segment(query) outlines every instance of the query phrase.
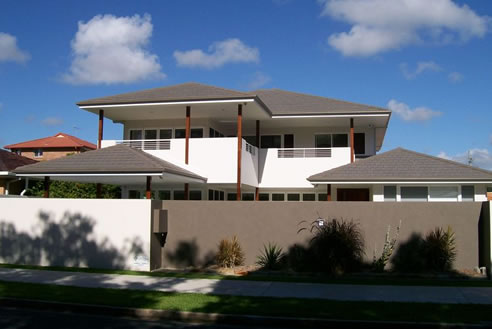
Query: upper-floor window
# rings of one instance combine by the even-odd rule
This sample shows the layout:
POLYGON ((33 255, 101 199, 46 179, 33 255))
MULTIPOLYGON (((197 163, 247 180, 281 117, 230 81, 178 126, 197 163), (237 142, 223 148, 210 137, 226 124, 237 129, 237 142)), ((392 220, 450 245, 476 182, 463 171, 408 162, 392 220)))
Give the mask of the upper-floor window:
POLYGON ((37 157, 42 157, 43 155, 43 150, 41 149, 38 149, 34 150, 34 156, 37 157))
POLYGON ((141 140, 142 138, 142 130, 130 130, 129 135, 129 139, 132 140, 141 140))
POLYGON ((213 128, 209 128, 209 137, 211 138, 224 137, 224 134, 221 133, 213 128))
POLYGON ((264 135, 262 136, 261 137, 261 148, 281 148, 281 135, 264 135))
POLYGON ((157 139, 157 130, 153 129, 149 130, 146 129, 144 133, 145 138, 143 139, 157 139))
MULTIPOLYGON (((190 133, 190 138, 202 138, 203 136, 203 129, 201 128, 191 128, 190 133)), ((186 130, 184 129, 175 129, 175 138, 185 138, 186 136, 186 130)))
POLYGON ((160 129, 159 132, 159 138, 162 139, 172 139, 172 129, 160 129))
POLYGON ((348 147, 348 135, 346 134, 319 134, 315 135, 315 147, 318 148, 345 147, 348 147))
POLYGON ((354 136, 354 153, 357 154, 365 154, 365 134, 363 133, 355 133, 354 136))

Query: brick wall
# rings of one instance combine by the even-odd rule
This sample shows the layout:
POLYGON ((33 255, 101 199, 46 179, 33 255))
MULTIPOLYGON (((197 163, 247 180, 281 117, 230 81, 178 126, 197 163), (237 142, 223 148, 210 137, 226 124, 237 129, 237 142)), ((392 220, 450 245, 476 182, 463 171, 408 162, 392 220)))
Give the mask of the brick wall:
POLYGON ((43 161, 50 160, 66 156, 67 154, 80 153, 80 152, 75 150, 72 148, 66 148, 62 149, 44 149, 43 152, 43 156, 41 157, 36 157, 35 154, 35 149, 25 149, 21 150, 21 155, 25 157, 33 159, 39 161, 43 161))

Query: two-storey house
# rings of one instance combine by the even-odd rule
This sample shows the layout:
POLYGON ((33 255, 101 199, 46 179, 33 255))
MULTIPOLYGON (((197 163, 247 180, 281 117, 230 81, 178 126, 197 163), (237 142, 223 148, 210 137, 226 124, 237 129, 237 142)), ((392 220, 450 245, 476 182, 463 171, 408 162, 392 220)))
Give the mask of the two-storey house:
MULTIPOLYGON (((114 122, 123 124, 123 135, 121 140, 107 140, 100 137, 100 147, 122 144, 143 150, 159 158, 190 169, 197 174, 208 179, 206 184, 164 184, 157 188, 157 199, 182 199, 235 200, 307 201, 326 200, 328 192, 326 186, 314 186, 307 179, 311 175, 374 155, 381 148, 391 113, 388 109, 275 89, 254 91, 246 93, 195 83, 178 85, 88 100, 77 103, 81 109, 95 113, 114 122)), ((124 186, 124 194, 131 198, 142 195, 143 186, 124 186)))

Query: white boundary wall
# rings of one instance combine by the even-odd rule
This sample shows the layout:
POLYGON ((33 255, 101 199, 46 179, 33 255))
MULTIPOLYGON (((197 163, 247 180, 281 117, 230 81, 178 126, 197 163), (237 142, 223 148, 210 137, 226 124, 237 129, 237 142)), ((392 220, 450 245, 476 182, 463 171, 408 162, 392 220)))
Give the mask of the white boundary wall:
POLYGON ((87 267, 117 268, 150 271, 150 246, 151 200, 67 199, 17 198, 0 198, 0 262, 6 263, 13 262, 32 265, 76 266, 87 267))

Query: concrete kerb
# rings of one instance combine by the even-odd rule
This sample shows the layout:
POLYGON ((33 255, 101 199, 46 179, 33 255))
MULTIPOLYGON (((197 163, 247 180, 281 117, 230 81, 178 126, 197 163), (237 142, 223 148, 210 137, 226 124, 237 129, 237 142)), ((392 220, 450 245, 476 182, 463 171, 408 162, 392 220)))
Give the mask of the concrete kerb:
POLYGON ((192 323, 224 324, 229 325, 254 326, 309 328, 376 328, 380 329, 391 328, 399 328, 403 329, 412 328, 422 328, 426 329, 443 328, 471 328, 489 328, 491 323, 475 324, 451 323, 412 322, 390 321, 365 321, 307 318, 298 318, 246 315, 191 312, 187 312, 167 310, 145 309, 117 307, 101 305, 66 303, 26 299, 6 298, 0 298, 0 307, 23 308, 59 312, 68 312, 84 314, 132 318, 147 321, 174 321, 192 323))

